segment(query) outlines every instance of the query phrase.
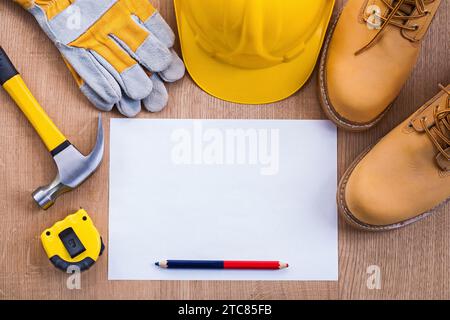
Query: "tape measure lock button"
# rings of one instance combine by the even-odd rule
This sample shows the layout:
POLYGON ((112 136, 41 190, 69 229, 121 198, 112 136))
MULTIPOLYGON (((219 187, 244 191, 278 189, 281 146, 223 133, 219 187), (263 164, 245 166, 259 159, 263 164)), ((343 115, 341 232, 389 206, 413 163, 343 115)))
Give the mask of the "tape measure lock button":
POLYGON ((83 245, 78 237, 74 231, 73 228, 70 227, 66 229, 59 233, 59 237, 72 259, 76 257, 85 251, 86 251, 86 249, 83 245))

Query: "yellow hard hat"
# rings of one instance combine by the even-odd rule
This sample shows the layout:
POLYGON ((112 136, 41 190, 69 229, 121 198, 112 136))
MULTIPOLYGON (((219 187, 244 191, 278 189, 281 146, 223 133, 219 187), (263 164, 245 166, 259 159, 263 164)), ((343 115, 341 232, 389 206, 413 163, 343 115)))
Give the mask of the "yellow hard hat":
POLYGON ((203 89, 210 94, 221 99, 233 102, 249 104, 263 104, 281 100, 295 93, 309 78, 315 66, 333 9, 335 0, 175 0, 175 6, 183 56, 187 68, 194 81, 203 89))

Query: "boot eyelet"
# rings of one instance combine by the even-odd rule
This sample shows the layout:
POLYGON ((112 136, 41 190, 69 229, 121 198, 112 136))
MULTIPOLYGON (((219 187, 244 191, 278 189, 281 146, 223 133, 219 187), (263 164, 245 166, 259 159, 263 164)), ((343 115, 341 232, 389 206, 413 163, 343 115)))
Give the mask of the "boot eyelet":
POLYGON ((419 25, 415 24, 412 26, 415 32, 416 31, 419 29, 419 25))

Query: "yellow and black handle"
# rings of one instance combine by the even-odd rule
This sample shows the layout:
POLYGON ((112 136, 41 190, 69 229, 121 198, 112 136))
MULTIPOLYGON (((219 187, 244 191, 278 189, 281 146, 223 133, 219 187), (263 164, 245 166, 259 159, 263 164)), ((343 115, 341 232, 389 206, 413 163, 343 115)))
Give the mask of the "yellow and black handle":
POLYGON ((1 46, 0 49, 0 84, 8 93, 22 111, 41 138, 47 148, 52 154, 56 154, 58 150, 64 147, 69 143, 65 137, 55 125, 34 97, 11 61, 1 46))

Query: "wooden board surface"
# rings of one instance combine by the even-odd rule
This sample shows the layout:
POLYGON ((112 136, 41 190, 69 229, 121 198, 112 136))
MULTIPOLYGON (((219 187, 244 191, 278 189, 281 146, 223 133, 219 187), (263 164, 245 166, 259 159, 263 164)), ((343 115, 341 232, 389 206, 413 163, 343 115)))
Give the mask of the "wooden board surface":
MULTIPOLYGON (((79 189, 59 199, 56 205, 46 212, 37 209, 30 196, 36 187, 50 182, 56 172, 52 161, 36 134, 15 105, 4 92, 0 92, 0 277, 0 299, 22 298, 29 299, 47 298, 82 299, 305 299, 359 299, 450 298, 450 206, 442 208, 439 214, 404 229, 385 233, 368 233, 354 230, 341 221, 339 228, 339 282, 207 282, 195 281, 145 282, 107 281, 107 252, 92 270, 82 275, 82 290, 70 290, 66 288, 67 275, 51 267, 41 247, 39 236, 42 230, 83 206, 93 217, 102 235, 107 241, 108 227, 108 151, 99 171, 79 189), (371 265, 380 265, 382 290, 368 290, 366 283, 368 276, 366 270, 371 265)), ((94 143, 97 112, 79 92, 57 51, 29 15, 11 1, 2 1, 0 5, 0 43, 11 57, 32 91, 54 121, 82 152, 88 152, 94 143)), ((449 46, 450 24, 450 6, 448 1, 444 1, 423 44, 422 54, 414 71, 394 105, 380 125, 366 133, 353 133, 339 132, 339 172, 340 176, 358 154, 389 131, 436 93, 438 83, 446 84, 450 82, 449 46)), ((316 72, 303 89, 288 99, 276 104, 261 106, 246 106, 227 103, 211 97, 199 89, 188 76, 178 83, 170 85, 170 103, 164 112, 157 114, 141 113, 140 118, 312 119, 325 118, 319 106, 316 87, 317 77, 316 72)), ((176 25, 172 0, 153 0, 172 27, 176 25)), ((117 112, 103 115, 107 138, 109 138, 109 117, 121 117, 117 112)), ((345 1, 339 0, 334 14, 339 11, 345 1)))

